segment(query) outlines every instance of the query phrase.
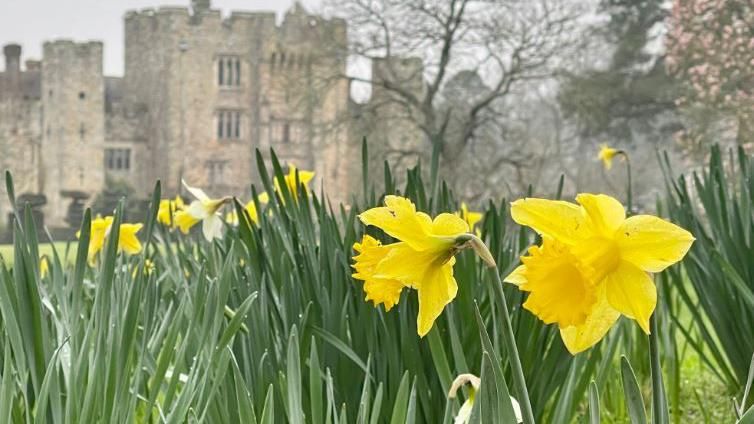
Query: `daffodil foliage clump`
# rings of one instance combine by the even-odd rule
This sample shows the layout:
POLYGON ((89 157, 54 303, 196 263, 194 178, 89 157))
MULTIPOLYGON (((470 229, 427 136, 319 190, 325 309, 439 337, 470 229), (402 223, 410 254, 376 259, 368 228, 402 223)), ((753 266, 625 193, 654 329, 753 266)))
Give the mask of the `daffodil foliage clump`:
MULTIPOLYGON (((649 275, 680 259, 686 246, 679 242, 670 255, 641 262, 617 240, 620 257, 601 269, 600 255, 591 260, 581 236, 512 216, 542 234, 508 223, 510 204, 503 202, 468 207, 442 184, 432 196, 422 180, 420 167, 408 172, 406 186, 396 187, 390 171, 385 171, 385 193, 377 194, 364 174, 365 190, 346 206, 332 205, 313 191, 317 176, 291 166, 285 172, 272 153, 269 174, 261 154, 257 156, 260 182, 246 199, 229 192, 214 198, 186 180, 187 198, 164 198, 157 183, 146 222, 131 222, 119 207, 111 216, 93 217, 88 211, 82 223, 73 263, 66 262, 67 252, 55 251, 41 262, 38 247, 46 234, 34 225, 27 207, 15 203, 11 177, 6 180, 15 215, 13 268, 0 263, 0 356, 0 422, 27 423, 185 423, 331 423, 568 422, 589 417, 612 381, 634 374, 630 365, 619 366, 617 356, 626 342, 628 320, 616 320, 619 313, 634 319, 644 328, 652 307, 611 301, 610 278, 629 278, 621 271, 630 266, 632 289, 649 295, 649 275), (584 324, 605 301, 611 308, 610 330, 576 349, 562 336, 564 329, 584 324), (542 281, 552 263, 538 264, 549 255, 573 268, 555 270, 560 279, 566 271, 585 278, 550 294, 542 281)), ((634 231, 641 219, 631 217, 602 224, 634 231)), ((620 417, 638 411, 636 402, 607 414, 620 417)))

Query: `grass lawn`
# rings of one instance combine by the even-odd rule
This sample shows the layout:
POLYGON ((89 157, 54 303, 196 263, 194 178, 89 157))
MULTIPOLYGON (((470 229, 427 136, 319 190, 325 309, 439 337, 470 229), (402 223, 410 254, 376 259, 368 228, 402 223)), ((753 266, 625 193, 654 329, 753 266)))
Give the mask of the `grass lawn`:
MULTIPOLYGON (((71 242, 55 242, 54 247, 61 258, 65 257, 67 261, 72 263, 75 258, 77 244, 76 240, 71 242)), ((13 251, 13 244, 0 244, 0 257, 8 266, 12 266, 14 258, 13 251)), ((39 245, 40 255, 47 255, 52 257, 53 253, 53 244, 47 243, 43 243, 39 245)))

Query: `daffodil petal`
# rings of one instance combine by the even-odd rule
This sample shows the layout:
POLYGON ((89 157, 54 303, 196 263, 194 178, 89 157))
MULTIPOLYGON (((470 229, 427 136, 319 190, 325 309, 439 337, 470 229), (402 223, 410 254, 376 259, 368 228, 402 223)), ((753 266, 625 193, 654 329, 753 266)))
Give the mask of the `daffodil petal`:
POLYGON ((358 216, 364 224, 378 227, 391 236, 406 243, 416 250, 423 250, 428 249, 434 246, 430 237, 430 226, 426 219, 416 212, 414 204, 408 199, 397 196, 386 196, 385 201, 386 206, 373 208, 362 213, 358 216))
POLYGON ((621 314, 611 307, 607 300, 605 292, 604 285, 601 285, 597 295, 597 301, 583 324, 575 326, 570 326, 560 329, 561 338, 569 352, 574 355, 591 347, 601 340, 615 323, 621 314))
POLYGON ((308 171, 298 170, 299 181, 303 184, 305 185, 309 183, 313 178, 315 174, 313 173, 315 172, 308 171))
POLYGON ((419 336, 423 337, 429 332, 435 321, 443 311, 444 307, 454 299, 457 293, 457 285, 453 275, 453 259, 447 263, 439 267, 432 266, 428 268, 420 287, 418 290, 419 306, 419 311, 417 319, 417 329, 419 336))
POLYGON ((649 321, 656 305, 657 295, 655 284, 648 274, 631 263, 622 262, 615 271, 607 275, 605 282, 608 302, 613 308, 630 318, 635 319, 645 333, 650 334, 649 321))
POLYGON ((503 281, 509 283, 519 286, 527 283, 526 272, 526 265, 521 265, 516 268, 509 274, 507 275, 503 281))
POLYGON ((620 251, 621 258, 648 272, 659 272, 682 259, 688 251, 695 239, 691 233, 676 225, 655 216, 643 215, 637 215, 627 219, 615 235, 620 251))
POLYGON ((546 236, 551 237, 567 244, 572 244, 582 238, 581 234, 583 230, 585 218, 583 211, 576 205, 568 202, 534 198, 526 198, 515 201, 511 204, 511 215, 514 221, 521 225, 530 227, 540 234, 546 236))
POLYGON ((192 227, 201 220, 191 215, 187 210, 183 210, 175 213, 173 224, 178 227, 183 234, 187 234, 192 227))
POLYGON ((421 285, 427 271, 433 264, 437 258, 436 252, 430 251, 416 251, 412 247, 405 243, 395 243, 384 246, 389 249, 386 255, 378 264, 375 269, 375 278, 396 280, 400 281, 407 286, 418 289, 421 285))
POLYGON ((118 245, 119 249, 129 254, 138 254, 142 248, 140 241, 136 236, 136 234, 142 227, 141 222, 136 224, 122 224, 120 228, 118 245))
POLYGON ((204 219, 210 215, 207 206, 201 201, 193 201, 184 211, 194 218, 198 220, 204 219))
POLYGON ((195 187, 189 186, 186 182, 182 180, 182 183, 186 190, 190 192, 197 200, 201 201, 205 201, 209 200, 209 198, 202 189, 195 187))
POLYGON ((204 236, 206 240, 211 242, 215 238, 222 238, 223 224, 221 219, 218 215, 214 214, 203 220, 202 231, 204 236))
POLYGON ((442 213, 435 217, 432 223, 432 232, 434 235, 445 236, 455 236, 469 232, 469 225, 461 218, 453 214, 447 213, 442 213))
POLYGON ((254 201, 249 201, 245 206, 245 208, 252 222, 257 223, 258 223, 258 215, 254 201))
POLYGON ((576 197, 577 202, 582 205, 589 218, 589 226, 594 234, 610 238, 612 238, 615 232, 625 220, 625 210, 622 204, 614 198, 603 194, 596 194, 583 193, 576 197))
POLYGON ((469 422, 472 412, 474 399, 470 396, 462 405, 458 412, 458 413, 454 420, 454 424, 466 424, 469 422))

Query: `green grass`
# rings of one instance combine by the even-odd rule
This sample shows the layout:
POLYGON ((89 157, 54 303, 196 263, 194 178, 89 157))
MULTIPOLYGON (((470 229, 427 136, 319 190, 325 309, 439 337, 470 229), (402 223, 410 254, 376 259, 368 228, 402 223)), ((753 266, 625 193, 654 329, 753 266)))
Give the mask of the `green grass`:
MULTIPOLYGON (((510 411, 508 393, 521 399, 503 337, 502 301, 506 301, 537 423, 587 422, 589 408, 598 410, 603 423, 627 422, 628 416, 647 416, 657 398, 652 391, 647 338, 632 321, 622 320, 599 345, 575 357, 566 352, 556 327, 547 326, 521 307, 525 296, 509 284, 503 288, 504 299, 493 287, 494 276, 470 250, 458 254, 454 270, 459 292, 424 339, 416 336, 417 292, 405 290, 398 305, 388 312, 365 301, 361 282, 351 278, 352 244, 366 232, 388 242, 387 235, 358 223, 357 213, 380 204, 384 193, 376 193, 365 174, 364 192, 354 198, 350 209, 336 207, 301 189, 295 198, 283 182, 283 171, 273 153, 270 173, 258 154, 261 186, 251 189, 273 193, 276 178, 282 187, 253 224, 237 202, 233 204, 241 218, 238 227, 227 227, 224 239, 207 243, 198 231, 186 236, 154 222, 161 187, 156 187, 141 238, 145 250, 133 257, 117 253, 117 231, 109 236, 95 266, 87 264, 90 213, 82 225, 81 244, 73 243, 65 260, 52 261, 48 276, 39 275, 39 254, 52 248, 38 243, 37 228, 24 226, 12 247, 0 247, 4 259, 17 258, 12 268, 0 264, 0 358, 0 422, 96 423, 101 422, 174 423, 194 422, 295 423, 450 423, 468 392, 451 401, 445 396, 455 375, 471 372, 483 378, 472 415, 474 422, 497 422, 510 411), (634 384, 620 373, 630 366, 637 376, 634 384), (154 266, 151 272, 144 270, 148 259, 154 266)), ((670 419, 652 423, 731 422, 727 387, 713 361, 703 362, 706 340, 692 327, 689 338, 679 336, 679 328, 695 319, 687 303, 667 287, 676 275, 657 279, 662 289, 657 314, 660 351, 670 406, 670 419), (693 340, 702 344, 699 352, 686 346, 693 340)), ((530 231, 509 225, 507 202, 487 203, 481 233, 503 275, 517 266, 520 254, 537 238, 530 231)), ((389 167, 385 171, 386 193, 401 193, 427 213, 456 212, 459 202, 445 185, 424 184, 421 168, 409 171, 405 185, 397 188, 389 167)), ((115 214, 116 226, 122 215, 122 205, 115 214)), ((64 244, 55 244, 63 256, 64 244)))
MULTIPOLYGON (((73 263, 78 243, 75 241, 71 242, 55 242, 54 245, 49 243, 40 243, 38 246, 40 255, 46 255, 49 257, 53 257, 53 245, 61 259, 65 257, 67 263, 73 263)), ((0 244, 0 257, 8 266, 12 266, 14 261, 13 248, 13 244, 0 244)))

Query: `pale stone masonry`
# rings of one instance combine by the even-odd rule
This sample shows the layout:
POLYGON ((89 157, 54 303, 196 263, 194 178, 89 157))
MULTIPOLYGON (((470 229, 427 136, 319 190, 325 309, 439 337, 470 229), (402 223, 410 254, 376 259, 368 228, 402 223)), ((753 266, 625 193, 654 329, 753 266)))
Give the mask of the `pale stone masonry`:
MULTIPOLYGON (((226 19, 205 0, 194 0, 191 8, 167 7, 128 12, 125 16, 125 70, 123 78, 103 75, 103 43, 60 40, 44 43, 42 61, 28 61, 22 71, 20 45, 5 45, 5 71, 0 74, 0 169, 10 169, 15 177, 17 193, 43 193, 49 201, 44 209, 46 224, 63 226, 72 190, 94 195, 103 189, 108 177, 127 181, 144 197, 159 178, 166 196, 181 192, 181 178, 216 195, 236 195, 245 200, 257 176, 254 150, 259 149, 266 154, 273 146, 282 163, 316 171, 316 189, 322 188, 336 201, 348 201, 348 193, 360 175, 358 148, 364 128, 374 131, 375 126, 354 122, 358 107, 350 100, 346 72, 347 30, 345 21, 312 15, 296 3, 278 25, 274 12, 234 12, 226 19)), ((4 183, 0 189, 0 217, 8 214, 4 183)))

